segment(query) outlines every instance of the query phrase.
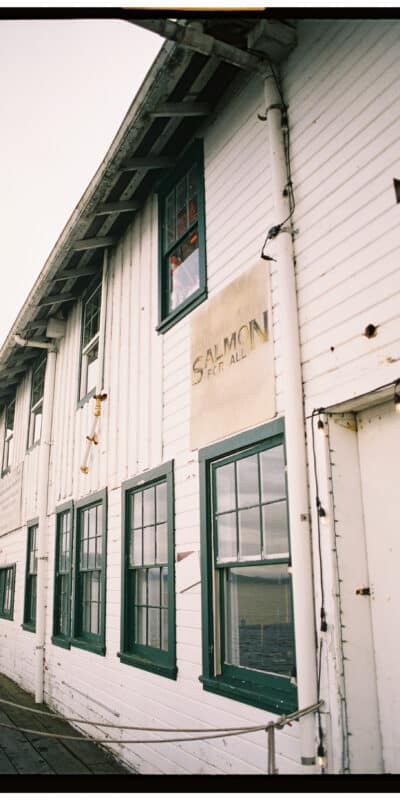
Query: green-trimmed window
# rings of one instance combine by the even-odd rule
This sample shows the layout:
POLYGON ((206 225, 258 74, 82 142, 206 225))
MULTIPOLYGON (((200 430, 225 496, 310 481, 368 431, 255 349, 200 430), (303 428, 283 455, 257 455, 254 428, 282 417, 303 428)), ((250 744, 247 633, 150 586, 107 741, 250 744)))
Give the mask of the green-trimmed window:
POLYGON ((296 674, 290 564, 290 543, 288 519, 283 422, 277 421, 200 451, 202 490, 202 555, 206 578, 203 586, 204 634, 204 659, 202 680, 206 689, 276 712, 287 712, 297 707, 296 674))
POLYGON ((101 306, 101 283, 91 290, 83 301, 82 310, 81 358, 80 363, 80 383, 79 398, 82 399, 94 393, 96 386, 98 371, 99 349, 100 318, 101 306))
POLYGON ((123 511, 124 527, 122 561, 122 592, 121 661, 172 678, 176 678, 175 631, 174 550, 173 515, 173 462, 172 461, 123 484, 123 511))
POLYGON ((106 523, 107 511, 105 490, 80 501, 76 504, 75 528, 75 564, 74 607, 73 634, 72 644, 105 655, 105 600, 106 578, 106 523))
POLYGON ((54 591, 53 634, 52 643, 66 647, 70 646, 71 613, 72 565, 73 507, 71 503, 58 509, 56 516, 55 568, 54 591))
POLYGON ((37 565, 38 525, 37 521, 33 521, 28 525, 27 534, 27 555, 26 564, 25 587, 24 616, 23 623, 23 627, 34 632, 36 628, 36 605, 37 583, 37 565))
POLYGON ((162 185, 159 192, 159 221, 160 257, 159 280, 159 331, 165 331, 206 298, 205 216, 204 201, 204 175, 202 142, 196 141, 182 161, 162 185))
POLYGON ((46 366, 46 358, 42 358, 32 371, 31 388, 31 398, 29 424, 28 443, 28 448, 39 442, 41 437, 43 406, 44 389, 46 366))
POLYGON ((14 441, 14 427, 15 405, 15 398, 5 406, 5 418, 4 441, 3 449, 2 470, 2 475, 11 469, 13 459, 14 441))
POLYGON ((14 595, 15 587, 15 564, 7 567, 0 568, 0 618, 12 620, 13 618, 14 595))

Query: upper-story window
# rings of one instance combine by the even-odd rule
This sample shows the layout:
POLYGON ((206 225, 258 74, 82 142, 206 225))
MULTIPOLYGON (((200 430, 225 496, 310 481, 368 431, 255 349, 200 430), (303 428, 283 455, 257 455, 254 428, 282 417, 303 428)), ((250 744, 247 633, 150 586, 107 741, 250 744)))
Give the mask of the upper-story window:
POLYGON ((32 370, 31 397, 28 443, 29 448, 40 441, 42 425, 43 403, 46 365, 46 358, 42 358, 36 367, 32 370))
POLYGON ((159 331, 165 331, 206 298, 205 224, 204 217, 204 179, 202 142, 196 142, 190 149, 183 161, 166 180, 161 187, 159 194, 160 250, 159 291, 159 331))
POLYGON ((93 289, 87 296, 83 303, 82 314, 81 359, 80 368, 80 384, 79 399, 83 398, 95 392, 98 373, 99 347, 100 322, 101 300, 101 284, 93 289))
POLYGON ((5 410, 5 424, 4 441, 2 467, 2 473, 9 471, 11 467, 13 459, 14 441, 14 426, 15 404, 15 399, 6 405, 5 410))

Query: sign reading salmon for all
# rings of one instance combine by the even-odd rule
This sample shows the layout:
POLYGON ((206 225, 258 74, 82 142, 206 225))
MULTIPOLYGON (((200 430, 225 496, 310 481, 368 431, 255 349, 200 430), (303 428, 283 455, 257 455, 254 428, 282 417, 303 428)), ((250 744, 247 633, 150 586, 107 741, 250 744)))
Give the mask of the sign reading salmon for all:
POLYGON ((201 306, 192 316, 191 323, 191 448, 195 449, 270 419, 275 415, 275 398, 273 353, 271 331, 271 307, 268 266, 261 260, 201 306))

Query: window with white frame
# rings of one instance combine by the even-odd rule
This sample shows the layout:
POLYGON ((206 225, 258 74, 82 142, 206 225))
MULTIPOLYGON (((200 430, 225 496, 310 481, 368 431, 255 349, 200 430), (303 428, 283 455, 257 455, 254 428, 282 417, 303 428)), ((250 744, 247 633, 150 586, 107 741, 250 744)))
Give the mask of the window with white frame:
POLYGON ((12 619, 13 617, 14 594, 15 580, 15 564, 7 567, 0 568, 0 617, 6 619, 12 619))
POLYGON ((2 472, 3 474, 10 471, 13 459, 14 441, 14 426, 15 404, 15 398, 5 406, 5 421, 4 442, 3 451, 2 472))
POLYGON ((44 356, 32 371, 30 412, 28 442, 28 448, 39 442, 41 437, 43 406, 46 361, 44 356))
POLYGON ((96 386, 98 371, 100 327, 101 297, 101 283, 91 290, 83 301, 82 314, 81 358, 80 363, 80 383, 79 398, 82 399, 94 393, 96 386))

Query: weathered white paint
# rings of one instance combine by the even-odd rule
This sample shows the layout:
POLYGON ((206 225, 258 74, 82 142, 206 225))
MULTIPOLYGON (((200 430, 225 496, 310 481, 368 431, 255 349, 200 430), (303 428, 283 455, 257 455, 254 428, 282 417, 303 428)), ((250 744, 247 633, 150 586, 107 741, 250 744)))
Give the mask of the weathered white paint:
MULTIPOLYGON (((106 657, 76 649, 64 650, 50 644, 54 581, 48 583, 45 699, 62 712, 137 725, 211 726, 265 723, 274 715, 204 691, 198 678, 201 673, 201 604, 198 584, 176 595, 178 677, 176 682, 119 663, 121 536, 121 482, 145 470, 174 458, 176 552, 199 551, 199 489, 197 452, 190 451, 190 318, 183 319, 163 335, 157 335, 157 199, 151 196, 109 256, 103 386, 109 397, 102 405, 97 447, 91 448, 88 476, 79 471, 82 455, 93 418, 93 400, 77 404, 81 308, 78 302, 70 314, 58 357, 48 510, 49 576, 54 574, 55 507, 68 500, 108 487, 106 657)), ((391 20, 299 20, 298 45, 281 69, 291 128, 292 171, 296 200, 294 220, 297 287, 306 414, 316 407, 337 404, 398 377, 400 350, 398 252, 400 231, 392 181, 398 174, 396 135, 400 110, 396 85, 399 75, 399 23, 391 20), (369 341, 362 333, 369 322, 378 326, 378 335, 369 341)), ((343 769, 343 734, 349 730, 350 768, 354 771, 381 770, 381 749, 371 701, 374 691, 373 644, 379 625, 372 629, 365 599, 354 596, 354 584, 367 580, 360 472, 357 465, 357 436, 330 420, 332 463, 319 450, 317 459, 325 499, 335 512, 335 531, 322 541, 328 629, 324 639, 321 694, 325 702, 323 717, 330 772, 343 769), (351 636, 339 636, 339 620, 349 627, 351 636), (359 678, 363 664, 368 664, 368 677, 359 678)), ((258 121, 256 112, 264 110, 262 79, 242 76, 232 95, 204 130, 208 292, 211 298, 257 260, 268 229, 277 222, 272 203, 268 124, 258 121)), ((18 387, 15 421, 15 468, 0 481, 1 524, 0 565, 17 564, 14 621, 0 620, 0 669, 32 691, 35 666, 35 636, 22 629, 27 521, 37 516, 38 447, 26 452, 31 379, 28 374, 18 387), (21 514, 12 507, 21 491, 21 514)), ((114 746, 115 753, 143 773, 266 773, 266 736, 258 733, 223 740, 182 744, 114 746)), ((270 261, 276 407, 278 415, 284 414, 279 263, 270 261)), ((301 772, 298 723, 276 735, 277 765, 281 772, 301 772)), ((394 756, 397 735, 387 720, 388 691, 382 693, 383 677, 378 691, 383 723, 385 767, 399 769, 394 756)), ((319 566, 315 559, 315 595, 319 599, 319 566)), ((312 451, 309 447, 309 481, 313 488, 312 451)), ((318 547, 313 507, 313 552, 318 547)), ((378 680, 387 666, 377 662, 378 680)), ((267 251, 277 258, 276 242, 267 251)))

